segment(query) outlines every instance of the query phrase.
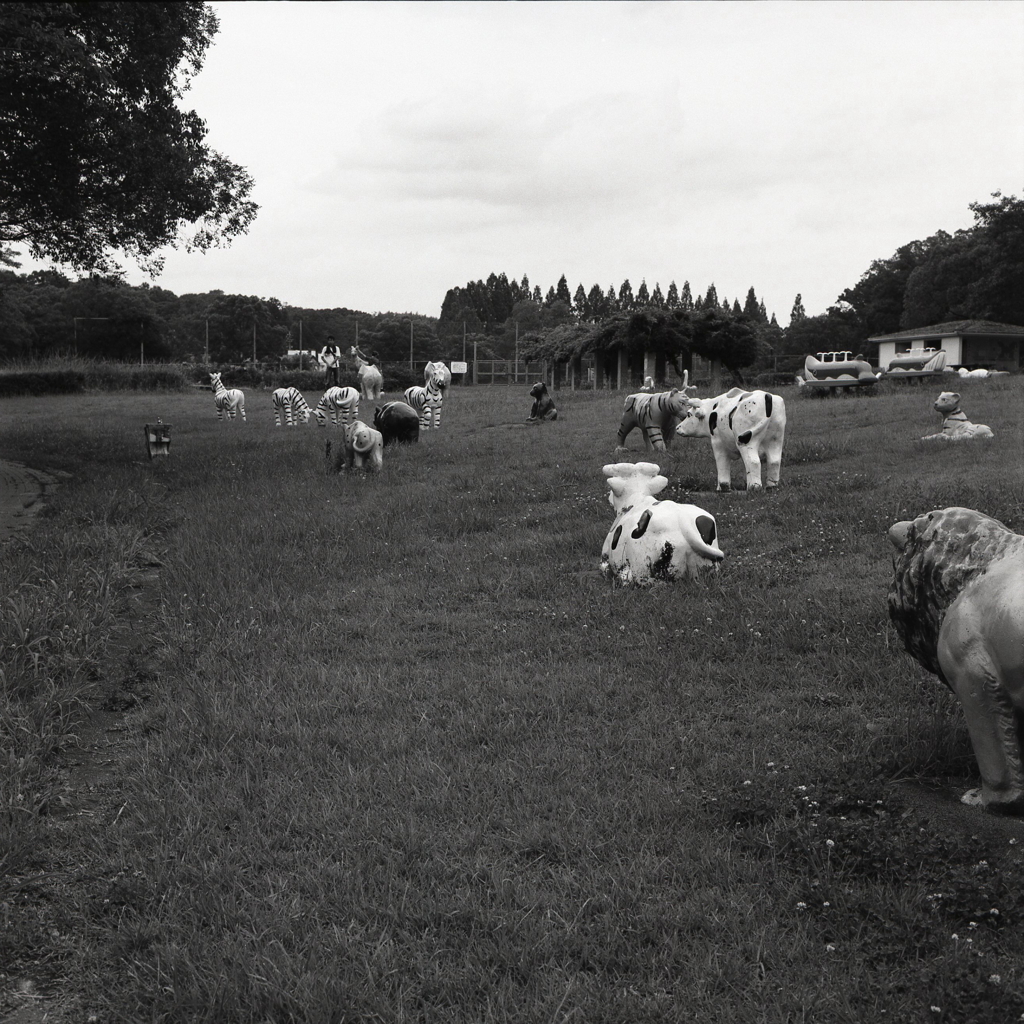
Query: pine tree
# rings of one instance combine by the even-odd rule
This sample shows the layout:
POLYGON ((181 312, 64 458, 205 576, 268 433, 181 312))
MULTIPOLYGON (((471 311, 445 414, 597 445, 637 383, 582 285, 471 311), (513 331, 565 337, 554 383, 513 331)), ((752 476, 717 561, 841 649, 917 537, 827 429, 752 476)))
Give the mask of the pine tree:
POLYGON ((613 284, 609 286, 605 299, 605 313, 609 314, 618 310, 619 306, 616 290, 613 284))
POLYGON ((687 279, 684 283, 679 299, 679 308, 685 311, 691 311, 696 307, 692 296, 689 282, 687 279))
POLYGON ((666 302, 665 298, 660 288, 660 284, 656 283, 655 288, 651 296, 651 305, 657 308, 665 308, 666 302))
POLYGON ((666 298, 666 308, 671 309, 679 308, 680 302, 679 293, 674 279, 670 284, 666 298))
POLYGON ((606 310, 606 299, 604 293, 599 285, 595 283, 590 290, 587 297, 588 318, 596 319, 605 314, 606 310))
POLYGON ((805 319, 807 315, 802 302, 802 296, 798 293, 794 301, 790 319, 792 323, 805 319))
POLYGON ((645 279, 642 279, 642 283, 637 292, 635 300, 638 307, 644 307, 650 305, 650 295, 645 279))
POLYGON ((754 288, 750 287, 743 308, 743 313, 752 320, 757 321, 761 320, 758 302, 754 288))
POLYGON ((732 304, 731 308, 731 312, 733 316, 739 316, 743 314, 743 310, 741 308, 739 304, 738 299, 735 299, 732 304))
POLYGON ((532 300, 539 306, 543 304, 543 295, 540 286, 538 285, 533 287, 532 300))
POLYGON ((709 287, 704 297, 703 308, 717 307, 720 304, 715 286, 713 282, 709 287))
POLYGON ((530 299, 532 292, 528 276, 524 274, 519 286, 522 299, 526 300, 530 299))
POLYGON ((627 311, 632 309, 635 304, 634 296, 630 282, 627 278, 620 287, 618 297, 618 305, 620 310, 627 311))
POLYGON ((549 307, 557 300, 557 295, 554 286, 550 286, 544 300, 544 304, 549 307))
POLYGON ((760 300, 758 307, 758 318, 762 323, 767 323, 768 321, 767 311, 763 300, 760 300))
POLYGON ((567 308, 571 308, 572 304, 572 300, 568 286, 566 276, 563 274, 558 281, 555 291, 555 298, 565 303, 567 308))
POLYGON ((587 295, 581 282, 579 283, 573 298, 573 310, 579 319, 587 319, 590 315, 590 311, 587 304, 587 295))

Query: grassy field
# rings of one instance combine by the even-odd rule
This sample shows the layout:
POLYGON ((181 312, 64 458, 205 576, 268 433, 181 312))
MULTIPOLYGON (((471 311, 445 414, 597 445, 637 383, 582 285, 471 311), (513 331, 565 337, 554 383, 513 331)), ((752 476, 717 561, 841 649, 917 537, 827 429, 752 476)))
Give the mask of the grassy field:
POLYGON ((529 427, 526 389, 457 389, 444 406, 444 427, 409 448, 389 449, 379 478, 325 473, 324 444, 336 428, 274 429, 269 395, 248 394, 248 423, 217 423, 210 393, 11 398, 1 403, 3 457, 70 474, 30 537, 0 549, 3 743, 0 765, 0 1012, 21 1006, 24 979, 69 1008, 66 1020, 257 1022, 719 1022, 1012 1021, 1024 1016, 1024 824, 993 819, 954 802, 977 779, 959 708, 901 649, 885 611, 892 556, 884 533, 893 522, 948 505, 974 506, 1024 533, 1024 377, 958 384, 969 416, 994 428, 995 440, 954 446, 919 443, 940 424, 931 406, 939 387, 883 384, 870 394, 820 400, 783 388, 790 423, 779 491, 718 494, 709 443, 681 439, 659 462, 672 483, 664 496, 697 504, 716 515, 725 562, 705 580, 639 590, 610 585, 596 570, 611 516, 600 466, 612 461, 622 393, 558 393, 559 421, 529 427), (116 713, 123 728, 111 781, 92 805, 69 783, 67 764, 94 708, 116 713), (159 417, 173 426, 170 458, 148 461, 141 426, 159 417), (931 785, 950 798, 922 799, 931 785))

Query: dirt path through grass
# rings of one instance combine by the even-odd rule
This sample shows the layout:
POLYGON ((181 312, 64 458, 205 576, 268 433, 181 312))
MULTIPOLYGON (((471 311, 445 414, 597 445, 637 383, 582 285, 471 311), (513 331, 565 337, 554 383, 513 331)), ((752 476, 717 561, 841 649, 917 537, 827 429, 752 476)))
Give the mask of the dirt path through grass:
POLYGON ((24 532, 31 525, 32 517, 43 507, 45 495, 57 485, 56 478, 44 472, 27 467, 19 463, 0 460, 0 544, 24 532))

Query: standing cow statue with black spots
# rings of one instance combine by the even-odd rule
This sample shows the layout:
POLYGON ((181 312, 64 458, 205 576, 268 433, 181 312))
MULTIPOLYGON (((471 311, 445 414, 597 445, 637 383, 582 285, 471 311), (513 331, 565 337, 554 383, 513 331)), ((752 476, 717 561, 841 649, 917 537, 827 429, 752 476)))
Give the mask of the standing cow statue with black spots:
POLYGON ((762 456, 765 460, 767 471, 765 485, 769 490, 779 484, 786 425, 785 403, 780 396, 760 391, 750 391, 734 388, 725 394, 709 399, 687 398, 687 412, 675 430, 678 435, 686 437, 710 437, 717 470, 719 492, 731 490, 732 463, 742 459, 748 491, 762 490, 762 456))
POLYGON ((644 585, 656 581, 668 582, 694 575, 703 569, 715 567, 725 557, 718 544, 716 522, 711 514, 695 505, 659 500, 654 497, 669 484, 657 464, 641 462, 612 464, 602 467, 610 488, 609 501, 616 513, 616 517, 603 545, 601 560, 601 570, 625 583, 644 585))
POLYGON ((543 381, 539 381, 531 387, 529 394, 534 400, 531 412, 527 422, 532 423, 557 420, 558 412, 545 384, 543 381))

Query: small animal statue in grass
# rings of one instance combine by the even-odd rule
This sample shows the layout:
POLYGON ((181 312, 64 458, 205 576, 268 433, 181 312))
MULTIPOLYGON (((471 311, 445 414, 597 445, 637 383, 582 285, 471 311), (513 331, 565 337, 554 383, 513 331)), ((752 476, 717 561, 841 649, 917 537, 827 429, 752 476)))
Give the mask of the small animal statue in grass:
POLYGON ((908 652, 927 670, 934 673, 960 699, 983 785, 964 794, 961 801, 1003 813, 1024 814, 1024 537, 977 510, 950 506, 891 526, 887 536, 898 552, 888 596, 889 615, 908 652))
POLYGON ((350 353, 357 363, 359 388, 363 399, 377 401, 381 397, 383 385, 383 378, 381 370, 374 360, 374 355, 364 353, 358 346, 354 345, 350 348, 350 353))
POLYGON ((725 556, 718 544, 716 522, 712 515, 698 506, 654 498, 669 484, 657 464, 642 462, 609 464, 602 467, 610 489, 609 501, 617 515, 603 545, 601 560, 601 570, 624 583, 644 585, 657 581, 670 582, 694 575, 703 569, 714 568, 725 556))
POLYGON ((527 422, 533 423, 548 420, 553 421, 558 419, 558 413, 554 403, 548 392, 546 383, 539 381, 531 387, 529 394, 534 400, 531 412, 527 422))
POLYGON ((332 386, 325 391, 313 413, 319 426, 325 427, 329 418, 334 425, 347 425, 358 418, 359 393, 354 387, 348 386, 343 387, 332 386))
POLYGON ((648 375, 644 379, 643 385, 640 390, 645 393, 655 393, 655 383, 653 377, 648 375))
POLYGON ((688 371, 685 371, 682 388, 654 394, 643 392, 631 394, 625 399, 617 437, 616 451, 624 451, 626 439, 635 428, 639 428, 643 435, 645 447, 664 452, 672 441, 677 424, 688 413, 687 392, 696 389, 688 384, 688 371))
POLYGON ((376 409, 374 415, 374 426, 382 434, 385 446, 394 443, 413 443, 419 441, 419 417, 416 411, 403 401, 392 401, 376 409))
POLYGON ((942 392, 932 407, 940 414, 942 421, 942 432, 922 437, 921 440, 939 440, 958 441, 994 437, 993 431, 986 425, 971 423, 960 407, 961 397, 959 393, 942 392))
POLYGON ((441 422, 441 415, 444 397, 444 392, 443 388, 444 376, 441 371, 436 369, 428 381, 426 387, 414 386, 406 389, 404 393, 404 400, 417 412, 421 430, 439 429, 441 422))
POLYGON ((295 387, 282 388, 274 390, 272 397, 275 419, 275 426, 280 427, 282 423, 282 417, 289 428, 296 422, 308 423, 311 411, 301 392, 295 387))
POLYGON ((382 467, 383 438, 380 432, 357 419, 345 427, 341 461, 346 469, 357 469, 379 471, 382 467))
POLYGON ((246 422, 244 394, 240 389, 229 389, 223 384, 220 372, 211 372, 210 379, 213 388, 218 421, 222 420, 225 413, 229 419, 234 419, 236 412, 240 414, 242 421, 246 422))

